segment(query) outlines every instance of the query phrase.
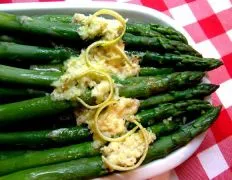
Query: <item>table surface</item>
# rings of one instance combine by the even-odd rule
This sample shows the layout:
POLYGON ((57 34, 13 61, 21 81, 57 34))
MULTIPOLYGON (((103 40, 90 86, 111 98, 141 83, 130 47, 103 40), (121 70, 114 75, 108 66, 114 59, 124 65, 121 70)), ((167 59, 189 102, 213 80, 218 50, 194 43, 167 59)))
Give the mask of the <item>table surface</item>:
MULTIPOLYGON (((224 179, 222 180, 232 179, 232 107, 232 26, 232 0, 105 0, 108 1, 114 1, 138 4, 158 10, 171 17, 185 29, 191 36, 195 42, 197 50, 202 53, 206 57, 220 58, 224 65, 215 70, 208 72, 208 75, 211 82, 216 84, 220 84, 220 88, 212 95, 213 103, 215 105, 223 104, 223 108, 218 119, 207 132, 207 134, 203 142, 194 155, 181 165, 171 172, 171 179, 189 180, 204 179, 224 179)), ((0 0, 0 3, 42 2, 50 2, 55 0, 0 0)), ((158 178, 161 179, 170 179, 170 174, 164 174, 158 178)), ((66 0, 69 1, 77 1, 75 0, 66 0)), ((63 0, 56 0, 59 1, 65 1, 63 0)))

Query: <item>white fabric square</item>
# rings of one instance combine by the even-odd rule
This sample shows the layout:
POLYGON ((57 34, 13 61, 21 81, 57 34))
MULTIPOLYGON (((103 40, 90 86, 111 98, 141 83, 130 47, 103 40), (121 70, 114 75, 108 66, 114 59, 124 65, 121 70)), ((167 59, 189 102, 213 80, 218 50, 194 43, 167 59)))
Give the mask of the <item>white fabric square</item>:
POLYGON ((232 4, 230 0, 208 0, 208 1, 212 8, 215 13, 217 13, 230 8, 232 7, 232 4))
POLYGON ((219 88, 216 92, 220 100, 226 109, 227 108, 229 107, 232 106, 232 93, 231 95, 232 89, 232 79, 231 79, 229 80, 228 80, 222 83, 219 88))
POLYGON ((218 59, 220 58, 220 54, 219 53, 212 43, 211 44, 210 40, 207 40, 203 41, 199 43, 196 45, 196 49, 204 56, 202 57, 211 58, 218 58, 218 59))
POLYGON ((211 147, 198 154, 197 157, 199 158, 200 162, 204 169, 206 173, 209 178, 210 179, 211 179, 222 173, 224 171, 228 169, 229 167, 222 154, 218 146, 216 145, 215 145, 211 147))
POLYGON ((232 41, 232 29, 226 32, 231 41, 232 41))
POLYGON ((187 4, 183 4, 185 5, 178 6, 170 9, 170 12, 172 16, 179 24, 183 26, 191 24, 195 22, 197 22, 197 20, 193 14, 190 8, 187 4))

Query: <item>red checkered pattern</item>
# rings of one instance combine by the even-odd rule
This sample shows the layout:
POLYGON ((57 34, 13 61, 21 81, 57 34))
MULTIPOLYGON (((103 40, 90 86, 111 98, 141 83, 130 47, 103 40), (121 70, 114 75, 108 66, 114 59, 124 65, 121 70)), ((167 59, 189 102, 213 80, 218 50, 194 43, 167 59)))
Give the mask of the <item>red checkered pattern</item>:
POLYGON ((150 0, 141 0, 143 5, 159 10, 169 15, 185 28, 185 29, 191 36, 197 45, 198 50, 206 57, 213 57, 220 58, 225 64, 219 68, 208 73, 210 81, 213 83, 220 84, 221 88, 212 96, 213 102, 216 105, 223 104, 223 109, 218 119, 208 131, 205 139, 202 144, 194 155, 181 165, 175 169, 176 178, 182 180, 210 179, 223 180, 232 179, 232 153, 231 149, 232 145, 232 25, 231 21, 232 17, 232 2, 228 0, 155 0, 157 1, 150 0))
MULTIPOLYGON (((220 88, 212 96, 213 103, 216 105, 222 104, 223 108, 218 119, 208 131, 206 136, 202 144, 194 155, 181 165, 175 169, 175 178, 182 180, 195 180, 208 179, 223 180, 232 179, 232 96, 232 18, 232 4, 231 0, 119 0, 117 1, 139 4, 158 10, 172 17, 173 19, 187 30, 197 45, 197 50, 202 53, 206 57, 220 58, 225 64, 219 68, 208 73, 210 81, 213 83, 220 84, 220 88)), ((34 2, 63 1, 61 0, 0 0, 0 3, 25 2, 34 2)), ((110 0, 114 2, 118 0, 110 0)))

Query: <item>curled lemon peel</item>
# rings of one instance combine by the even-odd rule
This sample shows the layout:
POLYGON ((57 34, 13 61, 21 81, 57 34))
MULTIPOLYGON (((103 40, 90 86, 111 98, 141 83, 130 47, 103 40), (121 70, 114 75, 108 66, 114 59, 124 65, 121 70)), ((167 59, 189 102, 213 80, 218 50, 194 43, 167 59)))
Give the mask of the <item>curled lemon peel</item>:
MULTIPOLYGON (((123 30, 121 34, 116 38, 112 40, 100 40, 93 43, 89 46, 87 47, 85 55, 85 61, 87 65, 87 66, 95 68, 90 62, 89 55, 89 54, 91 50, 92 49, 99 46, 104 47, 116 44, 119 40, 120 41, 125 33, 126 29, 126 21, 121 15, 114 11, 105 9, 103 9, 98 11, 93 15, 93 17, 91 18, 101 15, 109 15, 113 17, 119 21, 122 25, 123 26, 123 30)), ((117 51, 118 51, 125 61, 125 62, 131 66, 132 66, 132 64, 125 53, 118 47, 116 47, 117 51)))
POLYGON ((79 79, 88 74, 93 74, 103 77, 109 82, 110 88, 110 92, 106 100, 103 102, 99 104, 95 105, 91 105, 87 104, 84 100, 79 97, 76 97, 77 100, 84 106, 89 109, 95 109, 105 105, 106 104, 112 99, 114 92, 114 84, 112 78, 107 74, 106 73, 95 70, 88 70, 84 72, 77 77, 77 79, 79 79))
POLYGON ((117 52, 121 55, 128 65, 129 64, 131 66, 133 66, 132 63, 127 56, 123 50, 122 52, 122 48, 121 50, 117 45, 115 48, 117 52))
POLYGON ((87 74, 91 73, 105 78, 109 82, 110 86, 110 92, 106 100, 99 104, 91 106, 92 105, 87 104, 84 100, 79 97, 76 98, 82 105, 89 109, 97 109, 94 118, 94 125, 95 133, 103 140, 110 142, 119 142, 124 140, 131 135, 136 132, 139 127, 143 136, 145 148, 140 158, 135 165, 128 167, 119 166, 111 163, 105 156, 102 156, 102 159, 109 168, 114 170, 125 171, 134 169, 140 166, 144 160, 146 156, 148 149, 149 145, 147 132, 139 122, 134 119, 128 120, 136 125, 134 128, 123 135, 119 137, 115 138, 108 137, 103 134, 100 130, 98 125, 98 121, 100 113, 108 106, 117 103, 117 101, 113 99, 114 93, 114 83, 110 75, 107 74, 105 69, 92 64, 91 65, 91 61, 89 57, 90 52, 93 48, 100 47, 105 47, 109 46, 114 45, 113 47, 126 63, 132 67, 133 65, 129 59, 126 54, 117 44, 122 38, 126 31, 126 21, 121 15, 114 11, 105 9, 102 9, 93 14, 92 18, 96 17, 100 15, 109 15, 113 17, 117 20, 122 24, 122 31, 120 35, 116 38, 112 40, 100 40, 95 42, 88 46, 85 52, 84 57, 85 63, 89 69, 76 78, 81 78, 87 74))
POLYGON ((120 36, 114 39, 115 40, 108 41, 101 45, 103 46, 107 46, 115 44, 122 39, 123 35, 125 34, 126 28, 126 21, 121 15, 114 11, 106 9, 102 9, 93 14, 93 16, 96 16, 94 17, 101 15, 109 15, 113 17, 119 21, 122 25, 123 26, 123 30, 120 36))
POLYGON ((146 131, 140 123, 135 120, 132 122, 135 123, 137 127, 139 127, 143 135, 143 138, 145 143, 145 147, 144 151, 142 155, 135 165, 130 167, 125 167, 116 165, 111 163, 106 157, 102 156, 102 159, 110 169, 121 171, 126 171, 134 169, 140 166, 144 160, 148 151, 149 145, 147 132, 146 131))
POLYGON ((123 141, 124 139, 132 134, 136 131, 138 127, 135 127, 131 130, 125 134, 119 137, 115 138, 111 138, 104 135, 100 130, 98 124, 98 118, 102 110, 106 108, 108 106, 112 104, 114 104, 118 102, 114 100, 113 100, 111 101, 110 101, 100 107, 97 111, 94 117, 94 125, 97 135, 101 138, 106 141, 113 142, 123 141))

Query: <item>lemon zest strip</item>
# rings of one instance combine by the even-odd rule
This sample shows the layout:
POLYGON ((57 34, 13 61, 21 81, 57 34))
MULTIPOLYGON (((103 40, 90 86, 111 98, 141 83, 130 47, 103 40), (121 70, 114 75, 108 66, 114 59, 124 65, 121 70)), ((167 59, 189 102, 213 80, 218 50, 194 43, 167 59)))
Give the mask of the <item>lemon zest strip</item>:
POLYGON ((148 151, 149 145, 148 140, 148 136, 146 131, 140 123, 135 120, 132 122, 135 123, 137 127, 139 127, 140 128, 143 135, 143 137, 145 144, 145 148, 143 153, 141 157, 134 166, 128 167, 119 166, 111 163, 106 157, 102 156, 102 159, 110 169, 121 171, 126 171, 134 169, 140 166, 144 160, 148 151))
POLYGON ((111 142, 115 142, 122 141, 127 137, 134 133, 137 129, 139 127, 135 127, 131 130, 125 134, 119 137, 115 138, 111 138, 104 135, 103 134, 100 130, 98 126, 98 118, 102 110, 108 106, 112 104, 114 104, 118 102, 114 100, 115 101, 111 100, 113 101, 110 101, 101 106, 97 111, 94 117, 94 125, 97 135, 103 139, 103 140, 111 142))
POLYGON ((100 76, 105 77, 109 83, 110 87, 110 92, 106 100, 103 102, 99 104, 95 105, 91 105, 87 104, 84 100, 79 97, 76 97, 77 100, 84 106, 89 109, 95 109, 105 105, 106 104, 112 99, 114 92, 114 86, 112 78, 107 74, 106 73, 95 70, 89 70, 87 71, 86 71, 81 74, 77 77, 79 79, 86 75, 87 74, 94 74, 100 76))

